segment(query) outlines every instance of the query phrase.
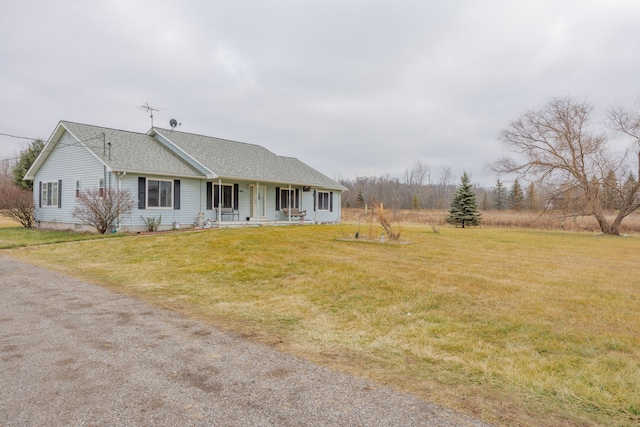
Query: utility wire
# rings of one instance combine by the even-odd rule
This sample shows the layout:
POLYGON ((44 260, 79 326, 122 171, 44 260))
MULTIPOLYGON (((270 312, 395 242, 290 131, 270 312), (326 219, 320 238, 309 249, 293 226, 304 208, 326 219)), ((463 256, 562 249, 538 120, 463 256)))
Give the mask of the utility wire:
MULTIPOLYGON (((56 145, 60 147, 67 147, 76 146, 74 147, 84 146, 92 148, 97 150, 103 147, 97 146, 93 146, 85 144, 81 145, 81 143, 97 139, 102 139, 102 135, 97 135, 83 140, 71 142, 70 143, 58 142, 56 145)), ((18 136, 0 132, 0 136, 5 136, 18 139, 22 139, 34 141, 39 140, 46 144, 47 144, 51 141, 40 138, 34 138, 22 136, 18 136)))
POLYGON ((40 138, 31 138, 22 136, 18 136, 4 133, 0 133, 1 136, 6 136, 19 139, 32 140, 39 140, 37 139, 43 140, 40 138))

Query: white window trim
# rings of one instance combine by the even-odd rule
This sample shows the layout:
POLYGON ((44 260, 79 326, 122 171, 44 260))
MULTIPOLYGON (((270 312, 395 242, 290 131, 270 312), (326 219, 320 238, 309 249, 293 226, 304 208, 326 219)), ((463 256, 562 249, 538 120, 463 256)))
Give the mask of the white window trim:
MULTIPOLYGON (((146 209, 173 209, 174 203, 174 180, 170 179, 150 177, 146 177, 146 187, 145 192, 146 190, 145 198, 146 196, 146 209), (149 203, 149 185, 151 181, 166 182, 170 183, 171 187, 170 193, 171 195, 171 204, 168 206, 151 206, 149 203)), ((160 192, 157 197, 159 197, 158 202, 160 205, 160 192)))
MULTIPOLYGON (((214 183, 212 188, 215 193, 215 186, 221 185, 220 186, 220 191, 221 189, 219 196, 221 196, 219 201, 223 205, 222 209, 233 209, 233 206, 235 206, 234 201, 235 203, 234 196, 234 183, 225 183, 219 184, 214 182, 214 183), (230 187, 231 189, 231 206, 225 208, 224 205, 224 187, 230 187)), ((213 208, 217 210, 218 206, 214 204, 213 208)), ((216 195, 214 193, 213 198, 214 201, 216 196, 216 195)))
POLYGON ((105 188, 104 183, 104 178, 99 178, 99 182, 98 186, 99 192, 99 196, 100 198, 104 197, 105 188))
POLYGON ((52 189, 50 199, 51 197, 51 204, 50 206, 57 208, 58 208, 58 181, 52 181, 52 189))
MULTIPOLYGON (((296 188, 292 186, 290 190, 288 187, 280 187, 279 202, 278 211, 282 211, 283 209, 287 209, 287 205, 285 207, 283 201, 286 199, 282 196, 288 193, 286 192, 290 192, 291 196, 291 199, 294 209, 296 205, 301 206, 301 200, 298 198, 296 201, 296 188)), ((288 206, 291 207, 293 206, 288 206)))
POLYGON ((40 206, 43 208, 58 208, 58 180, 53 180, 51 181, 41 181, 42 188, 41 195, 40 206), (48 185, 51 184, 51 192, 49 193, 48 185))
POLYGON ((328 191, 318 191, 317 198, 319 199, 317 200, 318 206, 318 211, 326 211, 326 212, 330 211, 331 202, 330 197, 331 199, 331 193, 328 191), (322 194, 327 194, 327 198, 326 203, 327 204, 326 208, 320 208, 321 204, 322 194))

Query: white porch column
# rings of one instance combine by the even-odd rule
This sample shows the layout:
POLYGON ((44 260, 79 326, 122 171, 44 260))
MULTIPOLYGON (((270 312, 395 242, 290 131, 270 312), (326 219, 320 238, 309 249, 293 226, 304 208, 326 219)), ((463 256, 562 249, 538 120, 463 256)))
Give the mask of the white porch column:
POLYGON ((222 194, 222 182, 220 177, 218 180, 218 197, 217 216, 217 220, 220 225, 221 222, 221 214, 222 194))
POLYGON ((288 213, 289 215, 288 219, 290 223, 291 220, 291 208, 292 210, 291 201, 291 186, 289 183, 288 188, 288 209, 289 207, 288 213))

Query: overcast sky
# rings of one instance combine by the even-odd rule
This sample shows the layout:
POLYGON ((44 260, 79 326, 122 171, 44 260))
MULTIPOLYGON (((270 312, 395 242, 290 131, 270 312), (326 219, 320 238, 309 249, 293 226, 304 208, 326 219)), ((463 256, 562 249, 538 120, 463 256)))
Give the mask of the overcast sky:
MULTIPOLYGON (((497 135, 526 109, 539 107, 554 97, 573 96, 607 108, 618 103, 631 107, 640 95, 640 0, 471 0, 359 1, 353 0, 183 1, 67 1, 0 0, 0 133, 48 139, 60 119, 138 132, 148 132, 151 118, 138 107, 146 103, 161 110, 155 113, 155 125, 168 128, 171 117, 182 123, 179 130, 262 145, 277 154, 295 157, 333 178, 381 175, 401 176, 419 159, 431 167, 432 181, 447 166, 457 178, 466 170, 475 182, 492 185, 497 177, 485 167, 503 153, 497 135)), ((0 135, 0 158, 16 153, 29 142, 0 135)))

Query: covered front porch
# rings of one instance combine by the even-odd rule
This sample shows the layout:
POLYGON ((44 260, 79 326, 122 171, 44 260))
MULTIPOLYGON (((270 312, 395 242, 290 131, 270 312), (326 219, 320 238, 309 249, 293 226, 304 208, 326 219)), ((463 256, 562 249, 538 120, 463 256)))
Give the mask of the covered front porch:
POLYGON ((340 217, 333 212, 334 202, 333 192, 310 186, 301 185, 258 182, 233 182, 229 180, 219 179, 206 182, 206 209, 198 214, 196 225, 259 225, 265 224, 278 225, 282 223, 294 223, 299 224, 325 222, 337 222, 340 217))

